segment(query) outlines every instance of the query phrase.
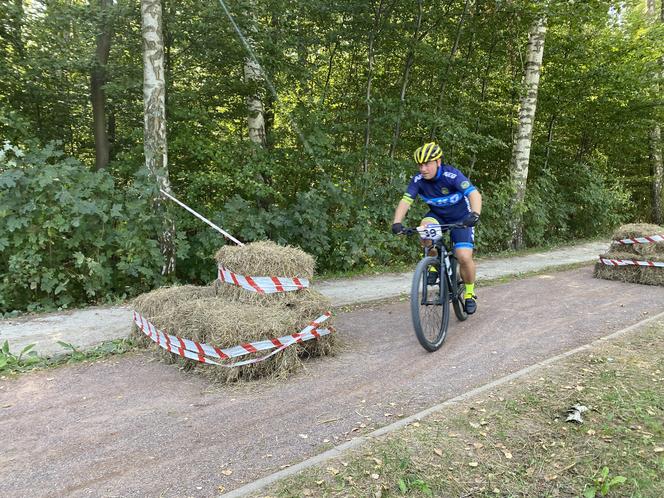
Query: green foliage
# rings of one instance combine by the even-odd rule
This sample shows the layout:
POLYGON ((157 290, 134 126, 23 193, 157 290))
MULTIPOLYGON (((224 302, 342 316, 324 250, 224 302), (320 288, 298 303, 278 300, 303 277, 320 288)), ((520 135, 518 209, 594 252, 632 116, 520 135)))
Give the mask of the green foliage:
POLYGON ((598 492, 603 497, 608 495, 612 489, 626 482, 627 478, 623 476, 615 476, 609 479, 609 468, 605 466, 597 474, 593 479, 593 483, 586 487, 583 493, 583 498, 595 498, 598 492))
POLYGON ((425 496, 433 496, 433 493, 429 486, 425 481, 418 477, 413 475, 409 475, 404 478, 400 478, 397 483, 399 489, 402 494, 406 494, 411 491, 418 491, 425 496))
MULTIPOLYGON (((389 235, 392 213, 411 174, 410 153, 430 136, 441 143, 445 161, 464 171, 482 191, 485 205, 476 238, 480 252, 506 249, 511 236, 510 156, 522 87, 523 59, 530 24, 541 7, 534 2, 471 2, 452 0, 441 5, 413 2, 342 2, 265 0, 233 4, 233 18, 251 42, 266 74, 264 85, 243 77, 247 53, 219 5, 184 0, 164 5, 169 174, 176 196, 246 242, 264 238, 300 246, 317 257, 319 271, 344 271, 415 260, 418 243, 389 235), (266 148, 257 147, 248 140, 246 97, 261 96, 266 118, 266 148)), ((0 2, 0 138, 24 149, 28 159, 6 155, 1 164, 0 211, 0 311, 51 309, 130 296, 161 283, 158 238, 162 225, 150 205, 155 186, 143 175, 143 122, 140 2, 117 2, 103 10, 96 4, 54 0, 29 10, 24 2, 0 2), (89 172, 95 160, 89 88, 99 28, 107 23, 112 33, 105 92, 111 159, 107 172, 89 172)), ((646 18, 640 1, 571 3, 557 0, 547 3, 548 30, 534 126, 527 193, 523 213, 525 243, 532 246, 595 236, 622 222, 649 219, 652 203, 648 134, 654 123, 664 123, 664 107, 657 83, 664 40, 664 24, 646 18)), ((213 253, 223 242, 219 235, 179 208, 171 205, 177 233, 177 280, 201 283, 214 279, 213 253)), ((424 208, 418 204, 408 215, 414 225, 424 208)))
POLYGON ((0 373, 7 372, 12 372, 24 369, 29 368, 39 362, 39 359, 35 351, 31 351, 35 344, 31 344, 24 347, 18 355, 11 353, 8 342, 6 339, 5 341, 0 349, 0 373))
POLYGON ((136 347, 135 341, 131 338, 106 341, 86 351, 81 351, 73 345, 62 341, 57 342, 68 352, 51 358, 38 355, 33 349, 36 344, 30 344, 24 347, 20 353, 16 355, 10 351, 9 341, 5 341, 0 350, 0 374, 16 374, 36 369, 93 360, 113 355, 122 354, 132 350, 136 347))
POLYGON ((106 171, 92 172, 76 161, 66 157, 51 144, 43 148, 32 146, 23 149, 5 143, 0 156, 0 311, 4 313, 16 310, 47 310, 124 297, 150 288, 159 282, 160 252, 155 236, 159 226, 150 208, 149 191, 140 181, 122 191, 115 188, 113 178, 106 171))

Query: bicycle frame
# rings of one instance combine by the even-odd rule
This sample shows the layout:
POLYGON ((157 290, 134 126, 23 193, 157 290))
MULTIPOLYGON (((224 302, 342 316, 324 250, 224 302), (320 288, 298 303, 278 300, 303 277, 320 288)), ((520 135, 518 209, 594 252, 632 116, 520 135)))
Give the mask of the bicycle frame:
MULTIPOLYGON (((453 252, 449 250, 447 245, 444 240, 441 238, 435 241, 429 246, 424 246, 424 257, 429 256, 432 249, 436 249, 438 254, 436 257, 439 259, 440 263, 441 274, 438 278, 442 278, 443 273, 445 276, 445 281, 449 291, 450 302, 456 294, 457 288, 457 284, 456 279, 453 279, 453 274, 451 260, 456 258, 453 252)), ((426 304, 427 292, 423 292, 423 304, 426 304)), ((438 296, 442 301, 442 293, 438 296)), ((442 302, 437 303, 442 305, 442 302)))

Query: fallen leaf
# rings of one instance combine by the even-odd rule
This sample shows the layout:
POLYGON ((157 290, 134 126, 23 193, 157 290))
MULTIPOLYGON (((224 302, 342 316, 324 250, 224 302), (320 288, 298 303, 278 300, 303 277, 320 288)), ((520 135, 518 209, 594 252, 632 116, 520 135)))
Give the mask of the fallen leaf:
POLYGON ((437 448, 434 448, 433 451, 435 454, 442 457, 443 453, 441 452, 443 451, 437 448))
POLYGON ((372 475, 371 473, 371 478, 375 480, 379 479, 379 474, 373 473, 372 475))
POLYGON ((478 466, 478 462, 476 462, 472 461, 474 462, 469 462, 468 465, 472 467, 476 467, 478 466))
POLYGON ((659 453, 664 452, 664 447, 655 447, 653 451, 656 453, 659 453))
POLYGON ((225 469, 227 470, 223 470, 222 473, 223 474, 226 476, 229 476, 233 474, 233 471, 229 469, 225 469))
POLYGON ((512 456, 511 452, 504 450, 503 453, 506 459, 512 459, 513 455, 512 456))
POLYGON ((596 431, 592 429, 589 429, 587 432, 587 434, 591 436, 596 434, 596 431))
POLYGON ((308 435, 306 434, 299 434, 299 437, 303 439, 307 439, 308 437, 308 435))
POLYGON ((474 428, 476 428, 476 429, 480 427, 480 424, 473 422, 469 422, 469 425, 474 428))
POLYGON ((316 484, 320 486, 324 484, 325 481, 323 480, 319 480, 314 482, 316 483, 316 484))
POLYGON ((485 446, 481 443, 473 443, 473 447, 476 449, 480 449, 484 447, 485 446))

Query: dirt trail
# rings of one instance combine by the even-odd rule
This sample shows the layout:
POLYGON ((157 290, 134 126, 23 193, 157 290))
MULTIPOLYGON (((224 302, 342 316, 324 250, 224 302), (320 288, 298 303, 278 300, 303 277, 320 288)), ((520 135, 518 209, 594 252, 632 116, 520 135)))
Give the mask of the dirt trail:
POLYGON ((549 274, 483 289, 478 314, 462 324, 453 318, 447 342, 439 352, 430 355, 419 346, 412 331, 407 303, 380 306, 340 315, 336 325, 347 346, 341 355, 309 363, 307 370, 283 383, 259 384, 219 388, 211 387, 204 380, 153 360, 151 352, 133 354, 116 360, 43 371, 0 382, 0 431, 5 435, 0 456, 0 484, 5 496, 213 496, 302 460, 358 434, 362 434, 533 363, 601 337, 664 310, 664 288, 640 286, 592 279, 590 267, 577 270, 549 274))

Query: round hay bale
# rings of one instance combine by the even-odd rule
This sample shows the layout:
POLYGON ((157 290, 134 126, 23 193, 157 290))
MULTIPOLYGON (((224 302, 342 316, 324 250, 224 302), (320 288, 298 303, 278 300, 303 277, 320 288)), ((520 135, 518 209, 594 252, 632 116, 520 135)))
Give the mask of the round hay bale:
POLYGON ((294 277, 311 279, 314 274, 315 261, 313 257, 300 249, 289 246, 281 246, 271 241, 259 241, 240 246, 225 245, 215 255, 216 261, 233 272, 245 276, 263 276, 294 277))
MULTIPOLYGON (((664 267, 649 267, 632 265, 620 266, 606 265, 600 261, 595 264, 594 273, 594 277, 603 279, 649 285, 655 285, 664 286, 664 267)), ((600 255, 600 258, 613 259, 619 260, 624 259, 630 260, 639 259, 634 257, 635 253, 613 250, 606 254, 600 255)), ((664 255, 652 255, 650 261, 664 262, 664 255)))

